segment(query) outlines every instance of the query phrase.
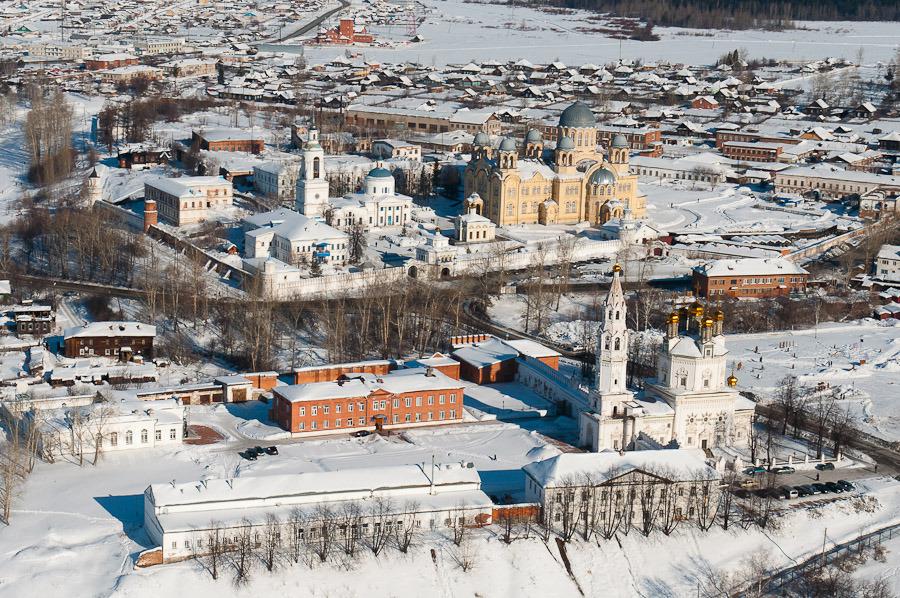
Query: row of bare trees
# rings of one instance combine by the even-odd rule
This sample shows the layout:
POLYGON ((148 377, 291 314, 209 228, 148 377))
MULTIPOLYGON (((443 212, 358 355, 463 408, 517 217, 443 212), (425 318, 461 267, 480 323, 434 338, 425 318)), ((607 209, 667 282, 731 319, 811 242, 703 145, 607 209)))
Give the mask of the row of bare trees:
POLYGON ((31 108, 26 117, 24 128, 26 148, 29 156, 28 179, 40 186, 50 185, 61 181, 71 173, 75 164, 76 153, 72 145, 73 121, 73 110, 60 89, 48 90, 38 86, 32 86, 28 92, 31 108))
MULTIPOLYGON (((348 568, 366 552, 378 556, 389 548, 405 553, 421 542, 424 531, 419 517, 420 505, 417 501, 406 501, 398 505, 391 498, 378 497, 369 501, 347 501, 337 506, 324 502, 305 508, 295 507, 283 518, 273 513, 267 514, 264 521, 252 522, 245 517, 237 527, 227 527, 219 521, 212 521, 204 533, 193 538, 191 548, 195 557, 215 580, 230 569, 235 583, 243 583, 250 579, 252 572, 261 566, 268 572, 299 563, 311 568, 318 563, 333 562, 348 568)), ((466 507, 462 503, 448 513, 446 520, 434 523, 446 528, 453 543, 461 549, 468 541, 470 528, 466 521, 466 507)))
POLYGON ((13 507, 20 495, 25 482, 34 467, 39 442, 38 427, 28 420, 14 402, 6 402, 0 411, 0 423, 6 436, 5 441, 0 442, 0 521, 6 525, 10 525, 13 507))
POLYGON ((703 472, 697 472, 690 481, 677 481, 672 471, 659 467, 644 471, 636 470, 619 475, 614 472, 601 479, 589 474, 565 477, 545 497, 541 518, 540 532, 545 542, 553 532, 565 542, 578 535, 585 540, 590 540, 596 536, 608 540, 619 534, 628 535, 633 529, 646 536, 656 531, 669 535, 682 524, 692 524, 704 531, 709 530, 720 516, 722 501, 718 478, 703 472))

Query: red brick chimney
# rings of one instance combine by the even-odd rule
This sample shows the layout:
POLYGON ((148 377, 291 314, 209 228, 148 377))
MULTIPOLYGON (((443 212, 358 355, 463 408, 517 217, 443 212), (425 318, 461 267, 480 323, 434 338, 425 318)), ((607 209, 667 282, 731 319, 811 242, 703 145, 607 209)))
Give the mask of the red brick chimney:
POLYGON ((151 226, 157 225, 158 221, 157 205, 155 200, 149 199, 145 199, 144 206, 144 212, 143 229, 146 234, 151 226))

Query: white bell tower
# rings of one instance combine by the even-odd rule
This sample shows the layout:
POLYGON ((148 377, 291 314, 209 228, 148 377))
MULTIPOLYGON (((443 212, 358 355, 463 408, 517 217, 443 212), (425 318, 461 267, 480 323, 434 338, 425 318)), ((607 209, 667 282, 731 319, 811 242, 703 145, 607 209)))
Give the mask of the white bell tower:
POLYGON ((603 320, 598 331, 597 364, 595 391, 596 399, 599 403, 599 410, 602 416, 621 415, 621 403, 631 399, 632 395, 627 389, 626 378, 629 332, 626 325, 626 303, 621 281, 621 268, 617 263, 613 269, 613 277, 610 290, 604 303, 603 320))
POLYGON ((310 217, 322 216, 329 197, 329 185, 325 177, 324 158, 324 151, 318 142, 318 132, 317 128, 310 128, 308 135, 308 139, 304 147, 301 172, 298 177, 296 192, 296 208, 298 212, 310 217))

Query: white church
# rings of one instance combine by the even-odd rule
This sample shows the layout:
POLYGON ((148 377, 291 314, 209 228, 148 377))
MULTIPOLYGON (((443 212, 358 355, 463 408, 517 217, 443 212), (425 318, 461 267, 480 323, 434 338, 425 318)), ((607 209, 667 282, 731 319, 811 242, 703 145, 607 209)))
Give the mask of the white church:
POLYGON ((603 317, 598 333, 596 384, 591 396, 591 409, 582 413, 580 419, 580 444, 594 451, 669 447, 710 449, 715 447, 743 445, 747 443, 753 419, 755 403, 741 396, 734 388, 738 380, 726 370, 728 354, 723 333, 724 316, 720 311, 709 317, 700 303, 669 315, 666 334, 659 350, 656 377, 645 381, 644 389, 637 391, 628 390, 626 371, 628 360, 629 331, 626 325, 626 303, 621 281, 621 267, 615 265, 610 291, 604 303, 603 317))
POLYGON ((409 224, 414 206, 411 197, 396 193, 394 177, 389 170, 380 166, 372 169, 365 178, 364 189, 357 193, 351 193, 339 198, 329 198, 329 186, 326 176, 324 151, 318 141, 318 130, 313 128, 308 132, 308 139, 303 148, 301 168, 297 181, 296 194, 296 210, 307 217, 324 219, 332 226, 343 229, 358 223, 365 228, 400 227, 409 224))

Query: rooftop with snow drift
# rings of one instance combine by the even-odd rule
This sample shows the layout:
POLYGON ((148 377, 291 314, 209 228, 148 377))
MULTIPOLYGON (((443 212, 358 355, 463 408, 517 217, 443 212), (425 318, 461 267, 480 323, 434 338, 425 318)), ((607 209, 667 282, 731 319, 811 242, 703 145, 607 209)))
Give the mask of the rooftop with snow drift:
POLYGON ((529 464, 522 469, 542 487, 555 487, 571 480, 577 482, 590 477, 592 483, 597 484, 605 482, 635 470, 651 473, 657 473, 671 480, 682 481, 697 479, 717 479, 719 475, 716 470, 708 465, 702 451, 697 449, 631 451, 623 453, 611 451, 596 453, 564 453, 542 461, 529 464))

